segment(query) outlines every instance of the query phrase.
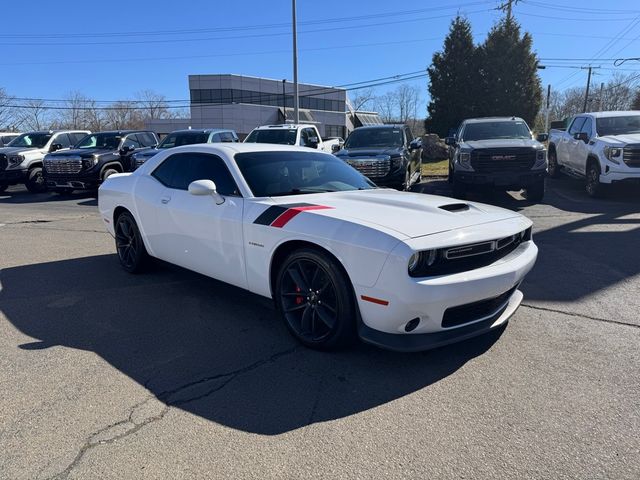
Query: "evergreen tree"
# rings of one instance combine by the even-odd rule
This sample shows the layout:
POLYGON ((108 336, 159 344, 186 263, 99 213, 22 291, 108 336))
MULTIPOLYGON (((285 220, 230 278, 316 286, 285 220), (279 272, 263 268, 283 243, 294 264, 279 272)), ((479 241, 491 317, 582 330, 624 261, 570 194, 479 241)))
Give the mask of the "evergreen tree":
POLYGON ((429 117, 425 122, 425 128, 427 132, 436 133, 441 136, 446 136, 451 129, 457 128, 462 120, 475 115, 475 108, 478 83, 477 50, 473 42, 472 32, 470 23, 467 19, 457 16, 452 22, 447 37, 445 38, 443 51, 434 53, 432 60, 432 65, 428 68, 430 101, 427 108, 429 117))
POLYGON ((482 116, 515 116, 522 117, 529 125, 533 125, 536 116, 541 106, 542 98, 541 82, 537 72, 538 60, 536 54, 532 52, 532 39, 528 32, 522 35, 519 24, 512 18, 507 17, 498 22, 489 33, 484 43, 479 48, 479 57, 482 80, 482 94, 478 96, 479 104, 477 113, 482 116))

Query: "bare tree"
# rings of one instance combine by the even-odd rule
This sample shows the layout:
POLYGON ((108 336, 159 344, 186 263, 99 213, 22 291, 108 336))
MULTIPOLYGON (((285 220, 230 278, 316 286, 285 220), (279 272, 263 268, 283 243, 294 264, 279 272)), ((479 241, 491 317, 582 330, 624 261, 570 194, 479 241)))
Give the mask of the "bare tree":
POLYGON ((119 101, 110 105, 105 111, 105 119, 108 127, 116 130, 132 128, 142 128, 143 124, 143 121, 135 104, 129 101, 119 101))
POLYGON ((137 107, 139 107, 141 116, 145 120, 150 120, 167 118, 171 118, 166 97, 152 90, 147 90, 139 91, 136 95, 137 102, 137 107))
POLYGON ((63 104, 55 116, 54 121, 54 125, 59 128, 82 129, 88 128, 90 123, 94 123, 95 118, 99 115, 95 101, 78 91, 71 91, 67 95, 63 104))
POLYGON ((358 90, 356 94, 350 99, 351 107, 356 111, 365 110, 372 107, 376 98, 374 90, 371 87, 366 89, 358 90))
POLYGON ((15 124, 18 118, 18 112, 13 102, 13 98, 7 94, 4 88, 0 88, 0 129, 11 126, 15 124))
POLYGON ((49 128, 51 125, 51 121, 49 113, 50 111, 45 105, 42 100, 29 100, 20 110, 18 123, 19 123, 23 130, 41 130, 49 128))
POLYGON ((396 109, 396 100, 395 95, 391 92, 387 92, 375 98, 375 108, 382 119, 384 123, 390 123, 395 121, 396 109))
POLYGON ((407 123, 408 120, 416 117, 418 104, 420 100, 420 91, 418 87, 414 85, 402 84, 393 92, 397 106, 396 105, 399 123, 407 123))

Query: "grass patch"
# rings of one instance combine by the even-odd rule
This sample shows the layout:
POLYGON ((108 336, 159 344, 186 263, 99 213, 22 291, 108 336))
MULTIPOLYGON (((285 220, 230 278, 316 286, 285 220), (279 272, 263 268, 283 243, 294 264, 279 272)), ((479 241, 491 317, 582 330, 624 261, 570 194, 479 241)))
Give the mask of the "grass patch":
POLYGON ((422 164, 422 176, 435 176, 448 175, 448 158, 440 161, 425 163, 422 164))

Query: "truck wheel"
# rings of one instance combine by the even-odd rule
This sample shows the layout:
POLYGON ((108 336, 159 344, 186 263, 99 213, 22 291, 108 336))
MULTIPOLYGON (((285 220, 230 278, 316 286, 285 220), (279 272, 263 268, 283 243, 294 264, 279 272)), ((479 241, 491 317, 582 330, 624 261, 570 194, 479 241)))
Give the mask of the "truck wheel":
POLYGON ((466 196, 466 185, 463 183, 455 179, 455 176, 452 181, 452 193, 453 197, 460 199, 464 199, 466 196))
POLYGON ((553 151, 549 151, 548 156, 548 173, 550 177, 556 178, 559 174, 559 166, 557 162, 557 155, 554 149, 553 151))
POLYGON ((103 172, 102 177, 102 181, 104 181, 110 176, 114 174, 119 173, 118 170, 112 168, 108 168, 103 172))
POLYGON ((534 202, 541 202, 544 196, 545 190, 545 184, 544 180, 540 180, 525 189, 525 193, 527 200, 534 202))
POLYGON ((42 193, 47 189, 44 177, 42 171, 42 167, 34 167, 29 170, 27 178, 25 185, 30 193, 42 193))
POLYGON ((593 161, 589 163, 587 168, 585 188, 588 195, 593 198, 601 197, 603 186, 600 182, 600 166, 595 162, 593 161))

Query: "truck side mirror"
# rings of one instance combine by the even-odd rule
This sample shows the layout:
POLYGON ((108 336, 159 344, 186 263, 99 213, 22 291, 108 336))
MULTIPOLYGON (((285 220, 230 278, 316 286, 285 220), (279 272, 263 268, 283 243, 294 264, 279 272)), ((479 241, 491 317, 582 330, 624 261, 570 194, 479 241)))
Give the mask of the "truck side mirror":
POLYGON ((50 147, 49 151, 52 152, 58 151, 59 150, 63 148, 63 145, 59 143, 53 143, 50 147))
POLYGON ((131 145, 124 145, 120 150, 121 155, 126 155, 134 151, 134 147, 131 145))
POLYGON ((584 141, 582 142, 587 143, 589 142, 589 138, 587 133, 585 132, 579 132, 574 134, 574 139, 584 141))
POLYGON ((541 143, 548 141, 549 137, 550 136, 546 133, 541 133, 536 136, 536 140, 541 143))
POLYGON ((445 144, 451 146, 455 146, 456 144, 456 142, 455 137, 446 137, 445 140, 445 144))
POLYGON ((422 147, 421 141, 418 139, 414 139, 409 145, 409 150, 411 151, 419 149, 422 147))
POLYGON ((340 152, 341 146, 338 144, 333 144, 331 147, 332 154, 333 153, 337 153, 339 150, 340 152))
POLYGON ((309 137, 308 142, 308 146, 311 148, 318 148, 319 140, 319 138, 314 136, 313 137, 309 137))

